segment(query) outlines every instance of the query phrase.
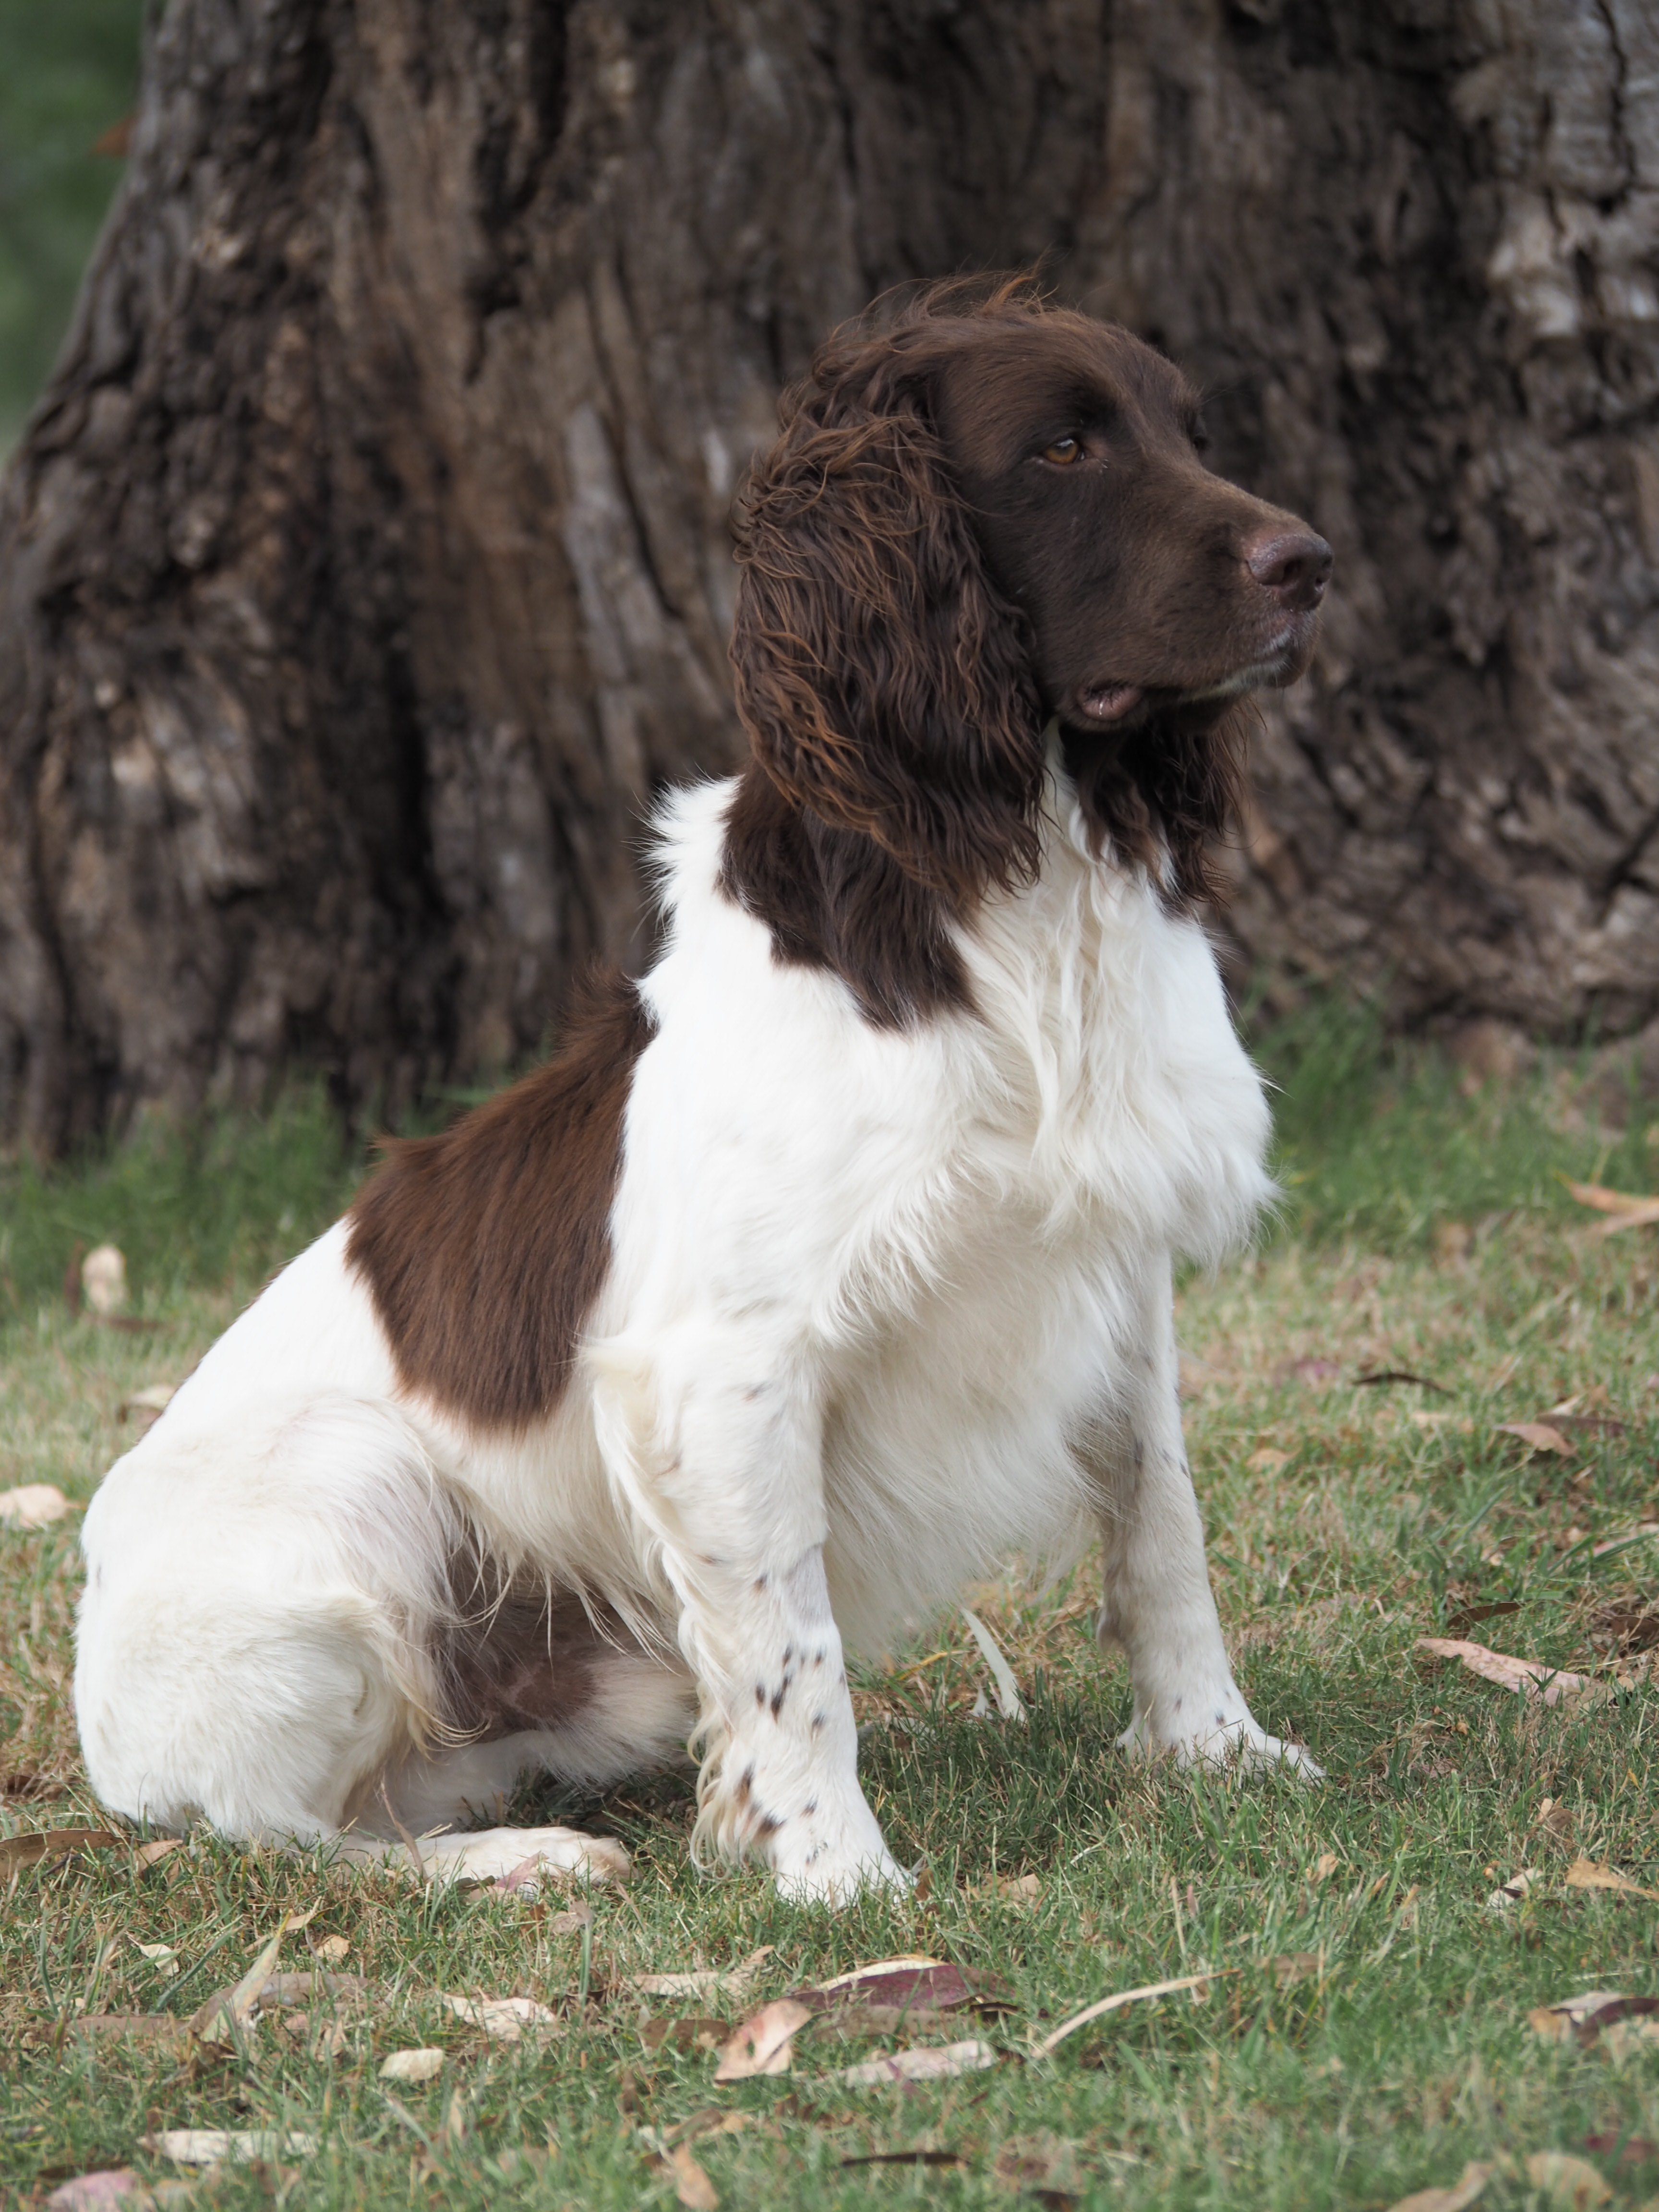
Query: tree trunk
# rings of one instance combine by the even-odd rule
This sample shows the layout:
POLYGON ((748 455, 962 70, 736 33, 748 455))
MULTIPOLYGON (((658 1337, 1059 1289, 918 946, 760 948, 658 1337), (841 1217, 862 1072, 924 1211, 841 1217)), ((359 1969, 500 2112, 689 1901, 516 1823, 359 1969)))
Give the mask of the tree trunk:
POLYGON ((0 495, 0 1131, 53 1150, 144 1102, 253 1097, 289 1065, 325 1067, 343 1097, 392 1114, 432 1082, 496 1070, 534 1049, 565 977, 591 953, 641 951, 639 817, 662 782, 735 758, 724 648, 732 590, 725 520, 734 482, 818 335, 896 280, 1050 254, 1059 289, 1154 336, 1212 385, 1218 465, 1315 520, 1339 549, 1339 586, 1313 678, 1267 711, 1231 929, 1256 962, 1386 987, 1401 1018, 1492 1016, 1556 1035, 1635 1027, 1659 1012, 1659 746, 1653 738, 1658 582, 1659 43, 1638 0, 1576 9, 1549 0, 173 0, 152 46, 131 162, 60 365, 0 495))

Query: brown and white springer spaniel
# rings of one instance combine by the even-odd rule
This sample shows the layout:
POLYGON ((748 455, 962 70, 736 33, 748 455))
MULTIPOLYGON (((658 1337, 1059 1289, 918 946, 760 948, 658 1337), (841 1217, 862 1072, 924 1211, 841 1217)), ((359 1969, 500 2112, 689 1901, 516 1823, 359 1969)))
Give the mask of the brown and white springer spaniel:
MULTIPOLYGON (((1212 1602, 1177 1405, 1170 1266, 1234 1246, 1267 1194, 1262 1089, 1234 1036, 1197 907, 1240 771, 1236 700, 1307 667, 1331 552, 1307 526, 1206 471, 1193 389, 1131 335, 1006 286, 936 289, 823 347, 742 500, 733 667, 752 757, 739 776, 675 793, 657 817, 664 948, 646 976, 597 986, 550 1062, 438 1138, 399 1145, 347 1214, 252 1304, 106 1480, 88 1514, 76 1698, 90 1777, 112 1808, 159 1825, 385 1850, 394 1834, 465 1827, 529 1768, 595 1784, 698 1747, 701 1850, 763 1858, 789 1896, 836 1899, 903 1878, 861 1793, 843 1652, 890 1644, 1006 1553, 1102 1541, 1104 1633, 1125 1647, 1134 1683, 1127 1751, 1310 1761, 1259 1728, 1231 1674, 1212 1602)), ((604 1864, 607 1847, 564 1831, 495 1831, 418 1844, 438 1868, 604 1864)))

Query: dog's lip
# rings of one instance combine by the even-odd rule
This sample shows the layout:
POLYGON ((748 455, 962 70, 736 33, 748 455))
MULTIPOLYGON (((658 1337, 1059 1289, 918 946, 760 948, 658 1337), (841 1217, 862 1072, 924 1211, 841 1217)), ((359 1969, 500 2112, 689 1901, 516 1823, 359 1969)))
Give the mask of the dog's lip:
POLYGON ((1316 611, 1291 618, 1259 647, 1249 661, 1218 678, 1189 685, 1167 687, 1106 678, 1079 685, 1074 695, 1074 711, 1080 720, 1096 726, 1112 726, 1128 721, 1141 708, 1158 699, 1177 706, 1230 699, 1255 688, 1282 684, 1300 670, 1297 665, 1308 645, 1316 611))
POLYGON ((1092 721, 1105 724, 1119 722, 1133 712, 1146 696, 1142 686, 1108 680, 1085 687, 1079 695, 1079 705, 1082 713, 1092 721))

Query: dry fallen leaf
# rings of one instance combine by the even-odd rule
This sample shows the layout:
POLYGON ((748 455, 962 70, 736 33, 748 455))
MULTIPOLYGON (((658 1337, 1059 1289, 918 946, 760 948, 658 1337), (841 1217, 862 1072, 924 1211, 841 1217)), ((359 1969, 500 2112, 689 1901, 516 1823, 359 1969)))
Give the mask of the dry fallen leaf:
POLYGON ((256 2013, 268 1985, 274 1980, 276 1963, 284 1936, 307 1924, 320 1907, 315 1904, 303 1914, 289 1912, 240 1980, 224 1990, 213 1993, 191 2021, 192 2031, 203 2042, 236 2045, 256 2013))
POLYGON ((1035 2056, 1047 2057, 1076 2030, 1095 2020, 1128 2005, 1187 1990, 1199 1990, 1218 1976, 1236 1972, 1237 1969, 1219 1969, 1216 1974, 1198 1973, 1117 1992, 1098 2001, 1070 2017, 1049 2034, 1034 2045, 1035 2056))
POLYGON ((1538 1869, 1522 1869, 1509 1878, 1503 1885, 1490 1894, 1486 1902, 1486 1911, 1502 1913, 1522 1899, 1542 1876, 1538 1869))
POLYGON ((1565 1877, 1565 1886, 1571 1888, 1607 1891, 1632 1895, 1659 1901, 1659 1893, 1644 1887, 1630 1878, 1605 1865, 1580 1857, 1570 1866, 1565 1877))
POLYGON ((1587 1697, 1601 1697, 1612 1694, 1608 1685, 1535 1661, 1498 1653, 1481 1644, 1457 1638, 1419 1637, 1415 1648, 1436 1658, 1458 1661, 1480 1678, 1513 1692, 1537 1696, 1547 1706, 1587 1697))
POLYGON ((228 2130, 185 2129, 158 2131, 143 2138, 145 2148, 180 2165, 210 2166, 230 2160, 271 2160, 313 2155, 318 2140, 309 2134, 291 2130, 228 2130))
POLYGON ((1335 1872, 1341 1863, 1339 1855, 1334 1852, 1328 1851, 1322 1854, 1316 1862, 1312 1872, 1312 1879, 1316 1885, 1322 1883, 1335 1872))
POLYGON ((380 2079, 418 2085, 432 2080, 443 2069, 446 2054, 438 2048, 418 2047, 399 2050, 388 2055, 379 2069, 380 2079))
POLYGON ((1496 1432, 1512 1436, 1524 1443, 1532 1449, 1566 1456, 1574 1456, 1575 1447, 1559 1430, 1547 1422, 1522 1422, 1496 1424, 1496 1432))
POLYGON ((160 1838, 145 1842, 135 1847, 134 1858, 136 1869, 140 1872, 145 1871, 184 1846, 184 1839, 180 1838, 160 1838))
POLYGON ((690 2212, 715 2212, 720 2200, 708 2173, 696 2159, 688 2144, 681 2143, 670 2148, 664 2154, 665 2162, 673 2180, 677 2200, 690 2212))
POLYGON ((60 1520, 71 1510, 70 1501, 57 1486, 46 1484, 27 1484, 0 1492, 0 1525, 20 1529, 34 1529, 60 1520))
POLYGON ((790 2070, 793 2035, 814 2017, 814 2008, 794 1999, 787 1997, 773 2001, 743 2023, 722 2048, 714 2079, 720 2084, 759 2075, 778 2075, 790 2070))
POLYGON ((81 1264, 81 1285, 86 1304, 95 1316, 105 1316, 118 1312, 126 1304, 127 1290, 125 1256, 118 1247, 108 1243, 98 1246, 86 1255, 81 1264))
POLYGON ((1249 1455, 1245 1462, 1247 1468, 1255 1471, 1268 1473, 1275 1472, 1290 1463, 1291 1455, 1289 1452, 1273 1446, 1261 1446, 1249 1455))
POLYGON ((1526 2160, 1527 2177, 1534 2188, 1540 2190, 1559 2212, 1586 2212, 1609 2201, 1613 2192, 1596 2168, 1583 2159, 1561 2151, 1546 2151, 1532 2154, 1526 2160))
POLYGON ((993 1899, 1016 1905, 1032 1905, 1040 1901, 1042 1894, 1042 1881, 1034 1872, 1020 1875, 996 1875, 970 1887, 967 1893, 972 1897, 993 1899))
POLYGON ((131 2167, 88 2172, 61 2184, 46 2198, 42 2212, 99 2212, 99 2209, 131 2199, 142 2191, 137 2175, 131 2167))
POLYGON ((1603 1186, 1566 1182, 1566 1188, 1579 1203, 1610 1217, 1591 1233, 1606 1237, 1635 1227, 1659 1222, 1659 1196, 1622 1193, 1603 1186))
POLYGON ((163 1978, 174 1978, 179 1972, 176 1951, 173 1947, 162 1943, 144 1943, 130 1936, 129 1941, 155 1968, 163 1978))
POLYGON ((1571 2037, 1584 2045, 1591 2044, 1604 2029, 1628 2020, 1659 2013, 1659 1998, 1607 1990, 1589 1991, 1530 2011, 1527 2020, 1536 2033, 1547 2040, 1558 2041, 1571 2037))
POLYGON ((914 2046, 873 2058, 836 2072, 829 2078, 850 2087, 878 2086, 893 2082, 951 2078, 994 2066, 999 2059, 996 2051, 986 2042, 972 2039, 944 2046, 914 2046))
POLYGON ((56 1829, 21 1833, 0 1839, 0 1878, 21 1867, 81 1850, 122 1846, 128 1839, 110 1830, 80 1826, 67 1826, 56 1829))
POLYGON ((775 1947, 769 1945, 761 1947, 738 1965, 729 1968, 634 1975, 627 1978, 627 1985, 642 1995, 707 1998, 719 1994, 738 1998, 756 1978, 775 1947))
POLYGON ((1022 1723, 1027 1717, 1011 1666, 984 1622, 971 1609, 963 1607, 963 1615, 993 1677, 999 1710, 1004 1720, 1022 1723))
POLYGON ((1390 2212, 1462 2212, 1477 2200, 1498 2169, 1493 2164, 1469 2161, 1456 2184, 1416 2191, 1390 2207, 1390 2212))
POLYGON ((471 1997, 440 1992, 438 2000, 467 2024, 477 2028, 492 2039, 509 2043, 519 2042, 527 2030, 543 2033, 562 2026, 557 2013, 526 1996, 471 1997))
POLYGON ((319 1940, 313 1947, 313 1955, 328 1965, 337 1965, 349 1955, 350 1948, 349 1940, 342 1935, 331 1934, 319 1940))

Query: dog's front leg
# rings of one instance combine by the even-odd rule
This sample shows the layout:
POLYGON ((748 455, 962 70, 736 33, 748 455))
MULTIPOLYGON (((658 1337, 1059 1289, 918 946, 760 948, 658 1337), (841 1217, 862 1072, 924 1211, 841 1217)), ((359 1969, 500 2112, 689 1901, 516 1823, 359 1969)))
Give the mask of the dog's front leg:
POLYGON ((1139 1331, 1109 1414, 1084 1442, 1081 1452, 1098 1494, 1103 1568, 1101 1634, 1119 1643, 1129 1662, 1134 1702, 1131 1723, 1120 1741, 1133 1756, 1172 1751, 1180 1764, 1219 1763, 1236 1754, 1252 1761, 1285 1761, 1314 1781, 1322 1772, 1304 1750, 1267 1735, 1255 1721, 1231 1674, 1208 1577, 1202 1527, 1182 1438, 1170 1268, 1167 1260, 1148 1270, 1141 1291, 1139 1331))
POLYGON ((686 1331, 633 1358, 616 1342, 595 1349, 601 1438, 606 1458, 678 1602, 679 1643, 700 1686, 703 1759, 694 1850, 732 1858, 758 1855, 774 1869, 781 1892, 793 1899, 846 1903, 863 1887, 904 1883, 858 1784, 856 1728, 823 1565, 824 1518, 818 1409, 804 1363, 757 1358, 753 1343, 721 1344, 686 1331))

